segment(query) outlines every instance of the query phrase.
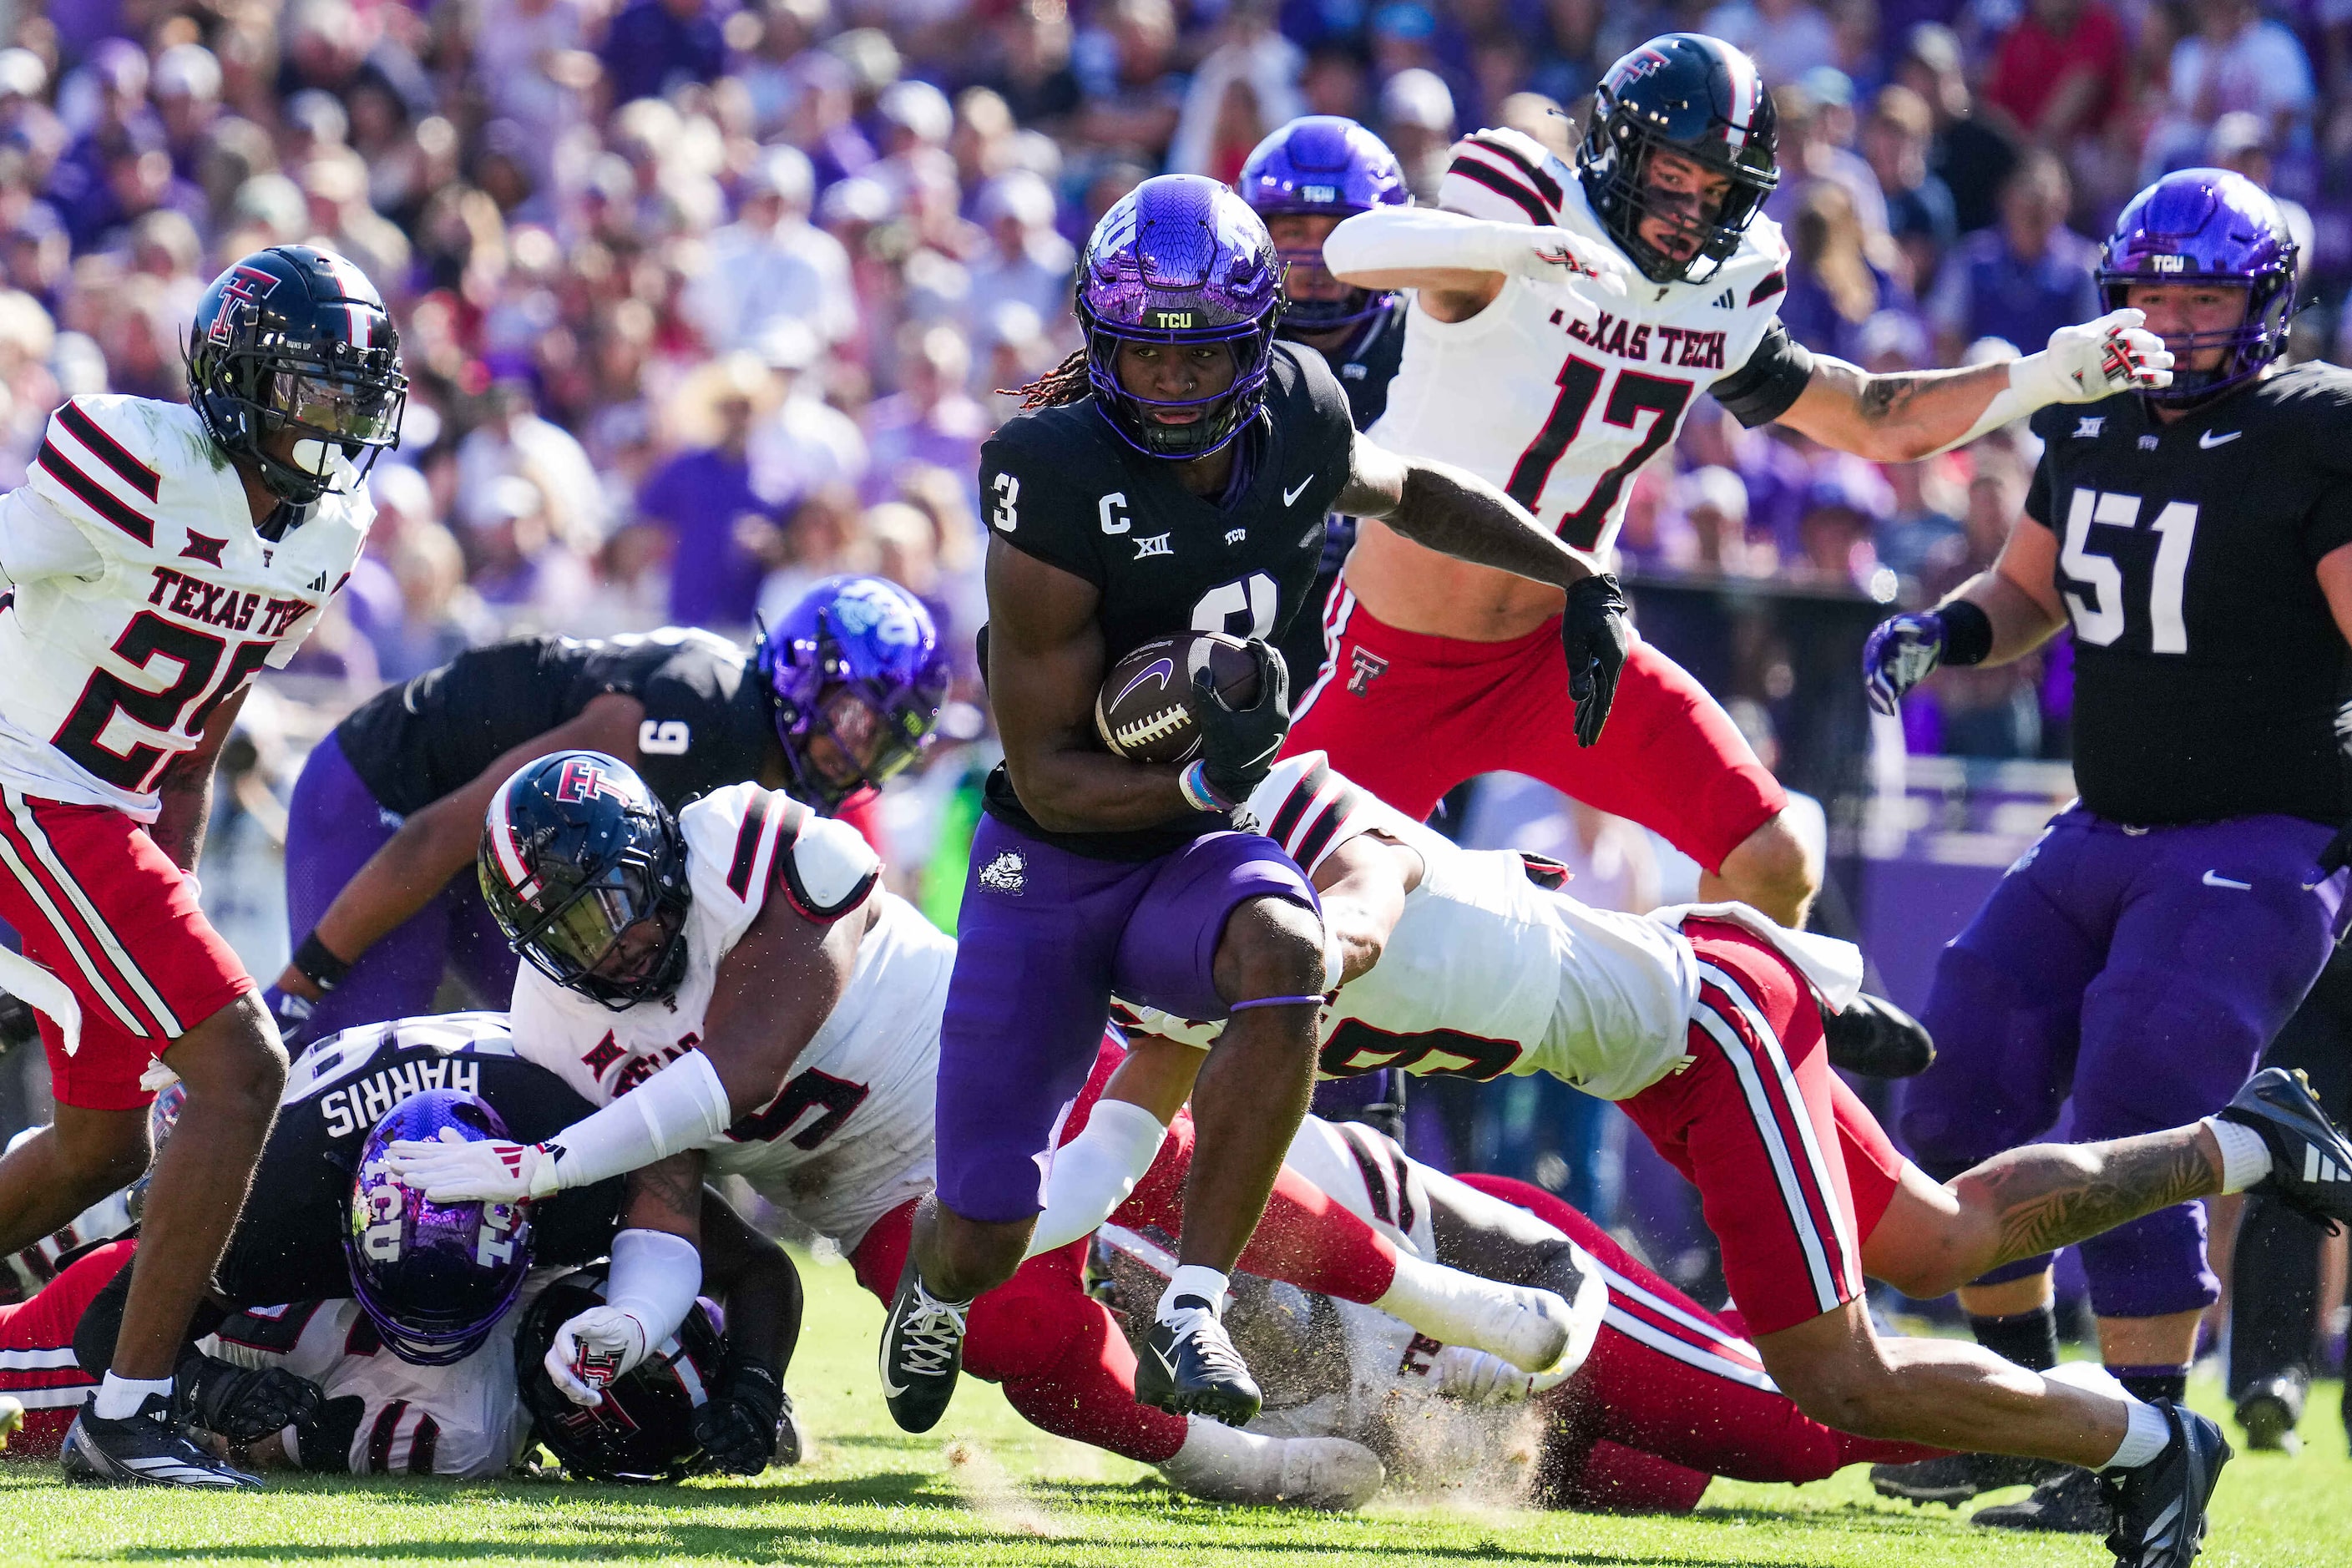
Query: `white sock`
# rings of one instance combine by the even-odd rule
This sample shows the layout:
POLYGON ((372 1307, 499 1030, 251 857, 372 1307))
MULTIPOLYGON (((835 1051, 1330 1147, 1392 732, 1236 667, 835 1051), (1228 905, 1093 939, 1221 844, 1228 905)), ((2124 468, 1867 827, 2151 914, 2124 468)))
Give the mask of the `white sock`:
POLYGON ((2248 1189, 2271 1174, 2272 1159, 2266 1143, 2253 1129, 2215 1117, 2207 1117, 2198 1123, 2210 1132, 2220 1148, 2223 1163, 2223 1194, 2235 1194, 2248 1189))
POLYGON ((2152 1405, 2134 1398, 2129 1402, 2127 1432, 2115 1453, 2100 1469, 2138 1468, 2155 1459, 2168 1447, 2171 1437, 2171 1426, 2164 1414, 2152 1405))
POLYGON ((118 1420, 135 1415, 149 1394, 158 1394, 169 1399, 174 1386, 171 1379, 151 1380, 129 1379, 109 1371, 96 1396, 94 1413, 100 1419, 118 1420))
POLYGON ((1129 1196, 1160 1149, 1168 1129, 1150 1111, 1129 1102, 1107 1098, 1098 1101, 1082 1131, 1052 1153, 1045 1202, 1025 1255, 1034 1258, 1092 1233, 1129 1196))
POLYGON ((1223 1272, 1203 1266, 1181 1265, 1174 1272, 1159 1303, 1156 1315, 1160 1321, 1168 1321, 1178 1309, 1176 1303, 1180 1298, 1194 1298, 1206 1303, 1213 1316, 1222 1319, 1228 1290, 1228 1279, 1223 1272))

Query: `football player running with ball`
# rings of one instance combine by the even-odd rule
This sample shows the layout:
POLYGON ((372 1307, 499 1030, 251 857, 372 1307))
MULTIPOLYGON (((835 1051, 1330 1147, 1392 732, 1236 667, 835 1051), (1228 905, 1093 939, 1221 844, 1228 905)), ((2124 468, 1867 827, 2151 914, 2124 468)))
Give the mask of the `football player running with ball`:
POLYGON ((186 1441, 173 1413, 171 1373, 185 1326, 238 1214, 286 1075, 286 1057, 252 978, 200 911, 196 879, 215 761, 257 668, 288 663, 352 568, 374 511, 362 482, 375 452, 395 444, 405 397, 394 328, 375 289, 348 260, 291 245, 248 255, 215 279, 199 304, 188 351, 191 405, 104 395, 77 397, 55 413, 25 481, 0 507, 0 918, 23 936, 25 954, 0 956, 0 982, 37 1008, 58 1105, 56 1124, 0 1161, 0 1255, 17 1250, 137 1175, 149 1161, 144 1069, 157 1058, 187 1086, 187 1102, 146 1197, 142 1256, 107 1379, 66 1438, 67 1473, 81 1479, 216 1487, 255 1483, 186 1441))
MULTIPOLYGON (((1374 437, 1391 449, 1456 463, 1504 489, 1578 549, 1608 550, 1634 471, 1669 444, 1702 391, 1749 426, 1777 420, 1830 447, 1883 462, 1919 459, 2054 402, 2087 402, 2165 380, 2168 357, 2128 310, 2053 334, 2047 350, 2005 364, 1880 376, 1806 351, 1776 321, 1790 253, 1760 205, 1778 182, 1774 105, 1748 56, 1711 37, 1675 33, 1633 49, 1605 75, 1573 169, 1519 132, 1483 130, 1457 143, 1437 208, 1379 205, 1338 226, 1324 249, 1332 274, 1361 288, 1416 289, 1400 369, 1374 437)), ((1548 719, 1565 675, 1553 654, 1557 591, 1442 559, 1400 531, 1372 523, 1362 528, 1324 620, 1332 658, 1321 682, 1300 701, 1288 749, 1325 751, 1335 767, 1417 819, 1462 781, 1492 770, 1521 772, 1661 833, 1702 868, 1701 898, 1738 898, 1792 927, 1801 924, 1819 874, 1783 817, 1787 796, 1717 702, 1683 669, 1644 644, 1629 656, 1609 738, 1548 719)))
POLYGON ((1495 489, 1457 468, 1395 458, 1356 436, 1342 389, 1320 354, 1276 342, 1281 268, 1263 221, 1223 185, 1181 174, 1146 181, 1105 214, 1082 257, 1076 307, 1087 346, 1029 389, 1028 405, 983 448, 980 485, 990 508, 988 675, 1007 761, 989 780, 945 1016, 938 1086, 938 1194, 922 1211, 881 1349, 881 1374, 895 1417, 910 1431, 932 1426, 951 1396, 968 1303, 1014 1272, 1041 1205, 1039 1164, 1057 1115, 1086 1082, 1113 987, 1185 1014, 1234 1019, 1202 1070, 1194 1104, 1204 1152, 1190 1179, 1180 1267, 1160 1307, 1138 1382, 1144 1402, 1243 1424, 1260 1398, 1218 1321, 1227 1272, 1248 1238, 1308 1100, 1326 950, 1312 888, 1265 837, 1231 831, 1227 814, 1270 768, 1288 722, 1287 678, 1274 649, 1314 580, 1328 510, 1389 517, 1407 537, 1568 593, 1563 682, 1575 671, 1582 725, 1598 731, 1628 635, 1615 585, 1495 489), (1150 639, 1197 629, 1249 638, 1259 678, 1255 700, 1238 711, 1193 681, 1202 751, 1190 763, 1141 764, 1106 752, 1090 717, 1110 660, 1150 639))
MULTIPOLYGON (((2351 808, 2337 713, 2352 624, 2352 455, 2343 440, 2352 375, 2327 364, 2280 367, 2294 302, 2295 250, 2272 198, 2235 173, 2195 168, 2168 175, 2133 199, 2106 244, 2097 279, 2109 304, 2143 311, 2176 357, 2169 388, 2036 416, 2043 453, 2024 509, 1996 563, 1931 611, 1897 616, 1875 631, 1864 654, 1871 700, 1885 713, 1937 665, 2000 663, 2031 651, 2071 622, 2075 645, 2074 769, 2081 799, 2054 819, 1939 959, 1926 1014, 1944 1053, 1906 1100, 1900 1129, 1925 1168, 1942 1176, 2045 1133, 2071 1094, 2075 1139, 2122 1138, 2206 1114, 2230 1100, 2318 975, 2335 942, 2351 808)), ((2144 1397, 2179 1396, 2203 1310, 2218 1298, 2198 1205, 2181 1203, 2082 1246, 2105 1363, 2144 1397)), ((2047 1365, 2056 1353, 2049 1253, 2041 1249, 1961 1291, 1979 1339, 2013 1361, 2047 1365)), ((2106 1525, 2095 1491, 2078 1471, 2046 1478, 2045 1490, 1982 1521, 2097 1531, 2106 1525)), ((2005 1467, 1944 1462, 1934 1471, 1880 1478, 1896 1494, 1952 1502, 2025 1476, 2005 1467)))

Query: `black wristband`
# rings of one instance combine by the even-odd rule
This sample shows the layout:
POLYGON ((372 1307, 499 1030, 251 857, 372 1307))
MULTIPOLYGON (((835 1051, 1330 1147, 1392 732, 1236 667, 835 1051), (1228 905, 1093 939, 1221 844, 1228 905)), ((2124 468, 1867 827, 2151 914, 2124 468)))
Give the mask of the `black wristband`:
POLYGON ((1944 644, 1939 661, 1946 666, 1967 667, 1981 664, 1992 649, 1993 629, 1988 615, 1979 605, 1965 599, 1954 599, 1937 611, 1944 626, 1944 644))
POLYGON ((305 937, 293 954, 291 965, 324 991, 331 991, 347 978, 353 964, 339 957, 324 945, 314 930, 305 937))

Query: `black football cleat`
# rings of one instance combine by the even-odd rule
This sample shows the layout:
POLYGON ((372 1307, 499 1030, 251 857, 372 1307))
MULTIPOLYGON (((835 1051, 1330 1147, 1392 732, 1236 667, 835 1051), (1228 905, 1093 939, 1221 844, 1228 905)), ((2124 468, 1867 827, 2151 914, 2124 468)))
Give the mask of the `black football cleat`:
POLYGON ((901 1429, 912 1433, 927 1432, 939 1422, 948 1406, 959 1378, 970 1301, 942 1301, 924 1289, 911 1256, 906 1264, 886 1323, 879 1351, 878 1370, 888 1410, 901 1429))
POLYGON ((232 1489, 259 1488, 260 1479, 232 1467, 196 1444, 174 1416, 171 1399, 151 1394, 135 1415, 111 1421, 95 1415, 95 1397, 82 1408, 66 1435, 59 1461, 66 1478, 76 1482, 164 1485, 194 1489, 232 1489))
POLYGON ((1154 1321, 1140 1353, 1135 1380, 1137 1402, 1176 1414, 1202 1415, 1235 1428, 1246 1426, 1262 1409, 1263 1394, 1220 1321, 1204 1306, 1178 1306, 1174 1321, 1154 1321))
POLYGON ((1911 1501, 1916 1505, 1935 1502, 1956 1507, 1983 1493, 2018 1485, 2036 1485, 2073 1468, 2054 1461, 1993 1454, 1962 1452, 1930 1460, 1873 1466, 1869 1476, 1877 1495, 1911 1501))
POLYGON ((1861 1076, 1889 1079, 1916 1076, 1933 1063, 1937 1053, 1931 1034, 1914 1016, 1887 1000, 1863 993, 1840 1013, 1822 1008, 1827 1059, 1833 1068, 1861 1076))
POLYGON ((2116 1520, 2105 1542, 2118 1568, 2186 1568, 2198 1556, 2207 1525, 2206 1510, 2221 1469, 2234 1455, 2217 1423, 2166 1400, 2155 1404, 2172 1427, 2171 1442, 2154 1461, 2127 1470, 2108 1470, 2100 1479, 2116 1520))
POLYGON ((2305 1402, 2305 1388, 2299 1378, 2284 1374, 2264 1379, 2242 1394, 2235 1403, 2235 1418, 2245 1433, 2249 1450, 2293 1453, 2300 1452, 2301 1441, 2296 1430, 2305 1402))
POLYGON ((2254 1129, 2263 1138, 2271 1154, 2271 1172, 2250 1191, 2272 1196, 2332 1229, 2352 1221, 2352 1140, 2329 1119, 2314 1096, 2303 1071, 2271 1068, 2253 1075, 2219 1114, 2219 1118, 2254 1129))
POLYGON ((2029 1497, 2015 1502, 1984 1508, 1971 1516, 1971 1523, 1994 1529, 2098 1535, 2111 1531, 2116 1518, 2099 1476, 2085 1468, 2068 1465, 2053 1467, 2055 1473, 2046 1476, 2029 1497))

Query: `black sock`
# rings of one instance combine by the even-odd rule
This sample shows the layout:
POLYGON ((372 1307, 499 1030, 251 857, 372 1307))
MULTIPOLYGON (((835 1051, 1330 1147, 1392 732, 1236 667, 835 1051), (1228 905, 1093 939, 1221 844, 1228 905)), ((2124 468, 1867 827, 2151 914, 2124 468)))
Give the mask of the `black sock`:
POLYGON ((2057 1327, 2054 1306, 2045 1305, 2028 1311, 1997 1316, 1968 1315, 1969 1325, 1979 1344, 2014 1363, 2032 1371, 2047 1371, 2058 1363, 2057 1327))
POLYGON ((2184 1399, 2189 1367, 2157 1364, 2112 1366, 2107 1369, 2133 1397, 2151 1404, 2162 1399, 2179 1403, 2184 1399))

